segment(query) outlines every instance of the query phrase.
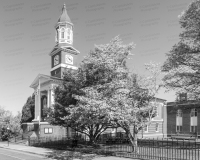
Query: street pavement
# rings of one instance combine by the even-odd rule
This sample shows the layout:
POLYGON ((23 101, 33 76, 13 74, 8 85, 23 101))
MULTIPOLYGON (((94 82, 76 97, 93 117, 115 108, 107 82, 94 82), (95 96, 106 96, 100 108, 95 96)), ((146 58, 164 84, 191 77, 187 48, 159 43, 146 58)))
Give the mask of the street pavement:
MULTIPOLYGON (((66 152, 68 151, 63 151, 50 149, 37 147, 28 146, 11 143, 10 142, 9 147, 7 142, 0 142, 0 160, 42 160, 50 158, 58 160, 64 160, 66 159, 66 152)), ((110 156, 107 157, 103 156, 98 156, 93 159, 94 160, 133 160, 133 159, 127 158, 118 157, 110 156)), ((74 160, 80 160, 75 158, 74 158, 74 160)), ((140 160, 138 159, 134 159, 135 160, 140 160)), ((68 155, 69 153, 69 152, 67 153, 68 155)))
POLYGON ((8 149, 0 148, 0 159, 3 160, 45 160, 49 159, 45 157, 40 155, 32 154, 23 152, 15 151, 17 150, 12 150, 8 149))
POLYGON ((29 153, 35 154, 43 156, 47 155, 48 153, 52 153, 53 151, 53 150, 45 148, 34 147, 30 146, 21 145, 12 143, 9 143, 9 146, 7 142, 0 142, 0 148, 10 149, 19 151, 29 153))

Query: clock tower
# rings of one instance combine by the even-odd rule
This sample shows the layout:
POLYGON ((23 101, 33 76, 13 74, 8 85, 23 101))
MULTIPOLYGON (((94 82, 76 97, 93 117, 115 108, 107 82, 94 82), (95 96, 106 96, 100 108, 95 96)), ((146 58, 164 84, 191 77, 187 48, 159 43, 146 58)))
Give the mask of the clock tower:
POLYGON ((55 46, 49 54, 51 58, 51 66, 50 75, 38 74, 38 75, 31 84, 30 87, 34 89, 35 97, 35 113, 34 118, 31 123, 23 123, 23 131, 26 136, 28 131, 28 133, 33 133, 30 137, 45 137, 51 134, 55 136, 65 136, 69 137, 73 135, 74 131, 69 127, 68 128, 57 126, 53 126, 46 122, 46 117, 44 109, 49 107, 55 104, 54 92, 54 88, 60 84, 62 84, 63 73, 68 71, 68 69, 78 69, 77 65, 77 57, 80 52, 73 47, 73 32, 74 28, 73 24, 68 16, 65 4, 64 4, 62 9, 62 13, 55 26, 56 35, 55 40, 55 46))
POLYGON ((55 40, 56 44, 55 46, 52 50, 49 55, 51 56, 51 68, 50 72, 51 76, 59 78, 61 78, 63 77, 63 73, 69 68, 73 69, 77 69, 77 65, 76 67, 77 61, 77 56, 80 52, 73 47, 73 32, 74 28, 73 24, 68 16, 65 4, 64 4, 62 9, 62 13, 55 26, 56 33, 55 40))

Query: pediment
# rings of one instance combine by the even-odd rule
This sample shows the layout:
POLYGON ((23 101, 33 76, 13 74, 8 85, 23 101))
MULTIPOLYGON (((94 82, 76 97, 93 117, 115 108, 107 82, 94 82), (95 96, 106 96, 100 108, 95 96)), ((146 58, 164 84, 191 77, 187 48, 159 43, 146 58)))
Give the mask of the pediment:
POLYGON ((71 46, 65 46, 61 47, 61 50, 69 50, 78 54, 80 53, 78 50, 71 46))
POLYGON ((59 78, 50 76, 41 74, 38 74, 38 75, 31 84, 30 87, 32 88, 36 88, 39 84, 40 82, 40 84, 45 83, 52 81, 57 81, 55 80, 59 81, 63 81, 59 78))

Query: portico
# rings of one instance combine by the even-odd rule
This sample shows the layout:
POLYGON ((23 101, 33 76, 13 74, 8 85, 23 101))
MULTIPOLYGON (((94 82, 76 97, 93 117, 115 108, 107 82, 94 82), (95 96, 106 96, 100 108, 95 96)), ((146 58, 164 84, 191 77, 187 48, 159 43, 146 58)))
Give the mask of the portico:
POLYGON ((39 74, 35 79, 31 85, 30 87, 34 89, 35 97, 35 117, 33 121, 40 121, 40 122, 44 121, 44 116, 43 109, 49 107, 54 104, 54 97, 53 88, 57 86, 60 83, 62 83, 62 80, 59 78, 45 75, 41 74, 39 74))

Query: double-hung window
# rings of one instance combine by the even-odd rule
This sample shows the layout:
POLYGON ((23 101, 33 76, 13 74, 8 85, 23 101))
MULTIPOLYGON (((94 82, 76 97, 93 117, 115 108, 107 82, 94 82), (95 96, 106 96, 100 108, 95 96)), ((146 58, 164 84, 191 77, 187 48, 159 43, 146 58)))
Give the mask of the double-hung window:
POLYGON ((176 132, 182 132, 182 120, 183 114, 181 109, 179 109, 177 110, 176 119, 176 132))
POLYGON ((47 134, 52 134, 53 132, 53 128, 44 128, 44 133, 47 134))
POLYGON ((197 109, 193 108, 195 109, 191 109, 190 118, 190 132, 196 133, 197 131, 197 109))

